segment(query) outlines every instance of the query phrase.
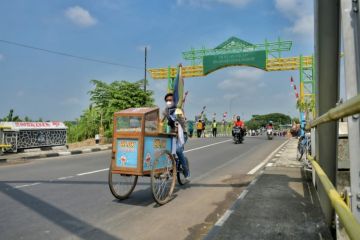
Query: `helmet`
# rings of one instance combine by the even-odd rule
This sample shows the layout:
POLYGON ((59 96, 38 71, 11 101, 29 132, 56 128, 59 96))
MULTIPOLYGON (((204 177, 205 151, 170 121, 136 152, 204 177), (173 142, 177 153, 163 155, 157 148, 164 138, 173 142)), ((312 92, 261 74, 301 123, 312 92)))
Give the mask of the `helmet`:
POLYGON ((236 118, 238 122, 240 120, 240 116, 238 116, 236 118))

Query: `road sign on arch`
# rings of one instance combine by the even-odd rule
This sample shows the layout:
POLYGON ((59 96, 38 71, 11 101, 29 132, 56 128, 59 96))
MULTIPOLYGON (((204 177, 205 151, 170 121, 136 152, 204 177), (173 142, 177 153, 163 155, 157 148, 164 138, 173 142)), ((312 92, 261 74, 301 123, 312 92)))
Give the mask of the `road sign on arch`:
POLYGON ((203 56, 203 74, 206 75, 218 69, 230 66, 237 66, 242 65, 254 67, 265 70, 266 68, 266 50, 260 50, 258 51, 245 52, 233 53, 229 53, 214 55, 209 55, 203 56))

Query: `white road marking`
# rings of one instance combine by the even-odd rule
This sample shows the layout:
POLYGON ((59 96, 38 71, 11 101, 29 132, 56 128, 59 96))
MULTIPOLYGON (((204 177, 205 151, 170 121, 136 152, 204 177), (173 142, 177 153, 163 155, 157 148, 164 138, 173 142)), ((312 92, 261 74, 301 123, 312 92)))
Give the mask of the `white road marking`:
POLYGON ((274 151, 268 155, 269 156, 254 168, 247 173, 249 175, 253 175, 255 173, 265 165, 279 149, 283 147, 288 141, 286 141, 282 144, 276 149, 274 151))
POLYGON ((104 168, 106 169, 102 169, 93 171, 87 172, 76 174, 78 176, 89 175, 90 174, 106 171, 110 169, 108 168, 104 168))
POLYGON ((72 178, 75 176, 65 176, 67 177, 62 177, 55 179, 58 180, 63 180, 72 178))
POLYGON ((245 155, 249 154, 253 149, 257 148, 257 146, 253 146, 253 147, 248 150, 248 151, 243 153, 228 161, 223 163, 224 164, 219 165, 211 170, 206 172, 205 173, 200 175, 192 180, 192 182, 196 182, 208 176, 211 176, 212 174, 217 172, 218 170, 223 168, 237 161, 242 157, 245 155))
POLYGON ((248 190, 246 189, 239 195, 238 199, 242 199, 245 198, 246 194, 247 196, 248 190))
POLYGON ((37 182, 35 183, 22 185, 16 186, 13 188, 19 189, 20 188, 32 186, 39 185, 40 183, 41 182, 37 182))
POLYGON ((229 217, 233 212, 233 210, 227 210, 223 215, 215 224, 215 226, 220 226, 220 228, 229 217))
POLYGON ((251 186, 255 184, 257 182, 258 178, 256 178, 252 181, 251 182, 249 185, 251 186))
POLYGON ((309 183, 307 183, 309 193, 312 204, 314 204, 314 203, 311 191, 309 183))
POLYGON ((200 147, 195 148, 184 151, 184 153, 185 153, 201 149, 209 147, 215 145, 230 141, 232 141, 232 139, 230 139, 223 141, 214 143, 212 144, 207 145, 200 147))

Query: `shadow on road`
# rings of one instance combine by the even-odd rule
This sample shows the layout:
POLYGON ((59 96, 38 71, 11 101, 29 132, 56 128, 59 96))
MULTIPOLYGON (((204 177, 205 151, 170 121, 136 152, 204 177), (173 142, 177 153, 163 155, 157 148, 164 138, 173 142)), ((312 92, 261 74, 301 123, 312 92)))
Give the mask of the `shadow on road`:
POLYGON ((120 239, 86 222, 73 216, 50 204, 25 192, 14 188, 3 182, 0 182, 0 192, 30 209, 45 218, 49 221, 82 239, 101 239, 116 240, 120 239))
MULTIPOLYGON (((41 180, 16 180, 12 181, 0 181, 1 186, 0 184, 0 189, 3 187, 6 187, 6 189, 13 188, 17 187, 7 185, 10 184, 31 184, 35 183, 48 184, 66 184, 77 185, 88 184, 93 185, 91 184, 98 185, 108 185, 108 181, 65 181, 57 180, 51 181, 45 180, 47 181, 41 180)), ((190 182, 190 184, 187 184, 182 186, 177 184, 175 188, 178 189, 176 188, 184 189, 194 187, 212 187, 210 188, 217 187, 235 187, 233 188, 246 186, 250 183, 249 182, 230 184, 232 183, 196 183, 190 182)), ((149 186, 150 188, 150 183, 144 182, 138 182, 136 186, 149 186)))

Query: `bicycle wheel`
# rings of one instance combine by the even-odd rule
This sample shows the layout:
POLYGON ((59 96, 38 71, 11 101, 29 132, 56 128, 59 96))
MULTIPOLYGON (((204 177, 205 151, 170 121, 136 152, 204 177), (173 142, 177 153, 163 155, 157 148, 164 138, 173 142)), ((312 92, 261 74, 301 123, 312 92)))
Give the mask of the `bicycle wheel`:
MULTIPOLYGON (((182 185, 186 184, 188 182, 185 178, 183 167, 179 162, 179 167, 177 169, 177 179, 179 184, 182 185)), ((185 160, 188 167, 188 169, 190 169, 189 162, 187 157, 185 157, 185 160)))
POLYGON ((110 164, 108 178, 108 184, 111 192, 114 197, 120 200, 123 200, 128 198, 133 191, 137 183, 138 177, 139 176, 133 175, 117 174, 113 174, 112 171, 112 164, 110 164))
POLYGON ((154 160, 151 172, 151 185, 153 197, 156 202, 161 206, 169 201, 174 189, 176 178, 175 180, 176 172, 176 166, 175 159, 169 151, 164 151, 154 160))
POLYGON ((299 162, 302 158, 304 153, 304 148, 300 142, 298 143, 297 152, 297 157, 296 157, 299 162))

